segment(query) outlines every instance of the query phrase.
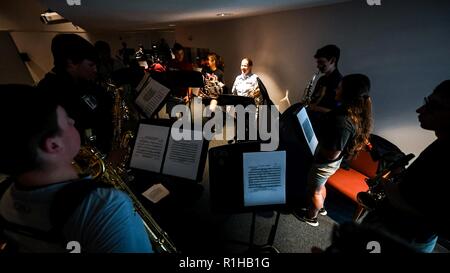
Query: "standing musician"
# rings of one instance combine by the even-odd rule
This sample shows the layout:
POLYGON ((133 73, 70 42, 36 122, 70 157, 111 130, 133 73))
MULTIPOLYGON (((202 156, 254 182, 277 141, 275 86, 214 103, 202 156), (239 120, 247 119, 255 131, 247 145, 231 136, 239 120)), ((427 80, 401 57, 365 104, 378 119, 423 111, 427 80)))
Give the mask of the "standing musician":
POLYGON ((450 190, 450 182, 443 173, 449 165, 450 143, 450 79, 439 84, 429 96, 425 97, 423 105, 416 110, 421 127, 426 130, 434 131, 437 139, 424 150, 420 155, 406 170, 398 183, 385 183, 385 193, 386 197, 376 209, 370 213, 363 219, 363 223, 389 233, 419 252, 432 252, 436 244, 439 234, 449 238, 450 228, 447 217, 449 209, 448 194, 450 190))
POLYGON ((353 157, 357 155, 365 145, 370 133, 372 127, 371 100, 369 95, 370 85, 370 81, 367 76, 360 74, 352 74, 343 77, 337 89, 336 96, 336 100, 341 102, 340 106, 324 115, 322 123, 318 131, 319 144, 315 153, 313 164, 308 174, 307 183, 307 200, 310 204, 306 209, 295 211, 294 216, 312 226, 319 226, 318 214, 326 215, 326 211, 323 206, 326 196, 326 191, 325 184, 330 176, 334 174, 339 168, 344 157, 353 157))
POLYGON ((0 126, 4 129, 4 133, 0 134, 0 172, 11 176, 0 184, 0 235, 6 238, 7 246, 11 251, 26 252, 67 252, 72 249, 81 252, 110 253, 115 252, 152 253, 152 247, 141 218, 136 212, 130 199, 124 192, 108 187, 100 186, 100 183, 87 178, 80 178, 72 163, 80 148, 80 136, 74 125, 74 121, 51 93, 38 91, 33 87, 22 85, 0 85, 0 126))
POLYGON ((224 92, 225 87, 224 80, 224 72, 219 68, 220 64, 219 58, 216 53, 209 53, 207 56, 208 59, 207 66, 201 70, 205 80, 205 92, 208 96, 212 97, 216 97, 224 92))
POLYGON ((336 108, 339 105, 335 98, 336 94, 336 89, 342 78, 342 76, 338 69, 338 63, 340 56, 340 49, 335 45, 327 45, 317 50, 314 56, 316 60, 318 70, 324 74, 318 81, 313 92, 310 105, 308 110, 320 113, 325 113, 336 108))
POLYGON ((96 147, 106 154, 110 151, 111 147, 113 131, 112 114, 112 108, 113 102, 111 96, 101 87, 94 82, 97 75, 96 60, 97 62, 97 53, 93 45, 83 38, 75 34, 58 34, 53 38, 51 48, 54 60, 54 67, 38 84, 38 88, 44 92, 50 92, 52 97, 56 98, 59 104, 66 110, 68 115, 76 121, 75 125, 82 137, 82 142, 85 143, 90 140, 93 140, 96 147))
POLYGON ((253 61, 249 58, 246 57, 242 59, 240 69, 241 67, 241 74, 237 76, 234 82, 232 89, 232 94, 240 96, 245 96, 249 97, 254 98, 257 105, 260 103, 258 103, 262 98, 261 93, 259 89, 258 80, 257 82, 258 76, 252 73, 253 61))

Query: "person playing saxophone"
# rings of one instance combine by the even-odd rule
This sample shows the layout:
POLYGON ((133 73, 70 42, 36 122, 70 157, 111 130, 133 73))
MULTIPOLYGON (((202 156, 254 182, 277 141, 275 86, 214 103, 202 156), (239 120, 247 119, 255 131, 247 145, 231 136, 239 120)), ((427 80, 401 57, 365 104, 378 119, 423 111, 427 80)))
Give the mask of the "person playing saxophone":
POLYGON ((397 183, 385 183, 385 197, 380 205, 363 219, 362 224, 374 227, 396 238, 416 251, 428 253, 433 251, 440 235, 450 239, 450 227, 446 216, 450 208, 448 197, 450 190, 450 184, 444 173, 450 162, 449 158, 450 150, 450 80, 445 80, 436 87, 430 96, 425 97, 423 104, 416 110, 420 126, 426 130, 434 131, 436 138, 405 171, 397 183))
POLYGON ((127 194, 114 188, 103 186, 88 177, 81 178, 72 163, 80 148, 80 137, 73 120, 55 98, 46 92, 40 93, 33 87, 25 85, 0 85, 0 125, 4 131, 0 136, 0 173, 9 175, 8 179, 0 183, 0 222, 2 226, 0 233, 6 238, 9 249, 19 252, 67 252, 71 251, 97 253, 152 253, 153 249, 140 215, 136 213, 132 202, 127 194))
POLYGON ((325 115, 323 114, 335 109, 340 105, 335 99, 336 93, 336 89, 343 76, 338 69, 338 64, 340 56, 340 49, 335 45, 327 45, 317 50, 314 56, 317 64, 317 68, 323 75, 318 79, 313 91, 308 109, 309 116, 314 127, 320 127, 321 119, 325 115))

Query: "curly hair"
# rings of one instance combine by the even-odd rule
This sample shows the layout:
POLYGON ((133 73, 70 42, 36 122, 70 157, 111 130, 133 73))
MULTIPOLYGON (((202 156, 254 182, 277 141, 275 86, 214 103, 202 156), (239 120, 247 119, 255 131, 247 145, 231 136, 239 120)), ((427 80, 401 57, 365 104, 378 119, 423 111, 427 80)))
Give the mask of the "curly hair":
POLYGON ((342 92, 342 102, 347 112, 348 117, 350 118, 355 127, 355 137, 351 139, 347 147, 347 152, 350 158, 354 157, 365 147, 371 133, 373 124, 372 113, 372 103, 369 95, 370 87, 370 81, 368 77, 362 74, 353 74, 343 77, 341 82, 342 92))

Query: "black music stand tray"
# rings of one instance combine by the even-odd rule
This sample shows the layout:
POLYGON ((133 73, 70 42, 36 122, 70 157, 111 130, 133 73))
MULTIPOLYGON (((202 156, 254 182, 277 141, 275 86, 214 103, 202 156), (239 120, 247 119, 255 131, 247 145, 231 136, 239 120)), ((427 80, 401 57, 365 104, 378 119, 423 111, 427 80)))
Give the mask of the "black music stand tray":
POLYGON ((243 173, 241 156, 243 152, 259 152, 261 142, 257 141, 249 141, 251 142, 238 143, 210 148, 209 153, 210 191, 212 211, 216 212, 233 213, 252 212, 252 217, 250 231, 249 242, 245 242, 238 240, 226 240, 237 244, 248 246, 246 253, 279 253, 279 250, 273 246, 281 212, 285 207, 285 205, 268 205, 248 207, 244 206, 242 180, 243 173), (256 215, 268 211, 276 211, 275 221, 272 226, 266 243, 262 245, 255 245, 254 241, 256 221, 256 215), (229 173, 229 169, 236 170, 229 173), (231 180, 232 183, 226 182, 231 180))
POLYGON ((254 210, 252 213, 252 220, 250 234, 250 239, 248 252, 251 253, 280 253, 280 251, 274 246, 273 245, 278 225, 280 216, 280 212, 278 209, 276 212, 276 217, 275 222, 272 226, 267 240, 267 243, 263 245, 255 245, 254 243, 255 223, 256 217, 256 213, 254 210))

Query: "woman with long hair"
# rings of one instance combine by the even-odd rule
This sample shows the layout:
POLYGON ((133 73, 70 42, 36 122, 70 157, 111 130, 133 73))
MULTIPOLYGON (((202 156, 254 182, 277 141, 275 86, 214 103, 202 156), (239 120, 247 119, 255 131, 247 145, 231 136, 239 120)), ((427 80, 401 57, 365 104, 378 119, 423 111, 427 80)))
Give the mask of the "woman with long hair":
POLYGON ((336 100, 341 103, 338 108, 331 111, 326 114, 321 122, 320 127, 318 132, 319 144, 314 156, 314 160, 313 165, 308 174, 307 187, 307 199, 309 206, 305 209, 293 213, 299 219, 313 226, 319 226, 317 218, 319 213, 325 215, 326 211, 323 207, 326 196, 326 191, 325 184, 329 177, 335 173, 340 166, 343 158, 354 158, 364 147, 369 137, 372 127, 371 99, 369 95, 370 87, 370 81, 367 76, 360 74, 353 74, 343 77, 336 90, 336 100))

